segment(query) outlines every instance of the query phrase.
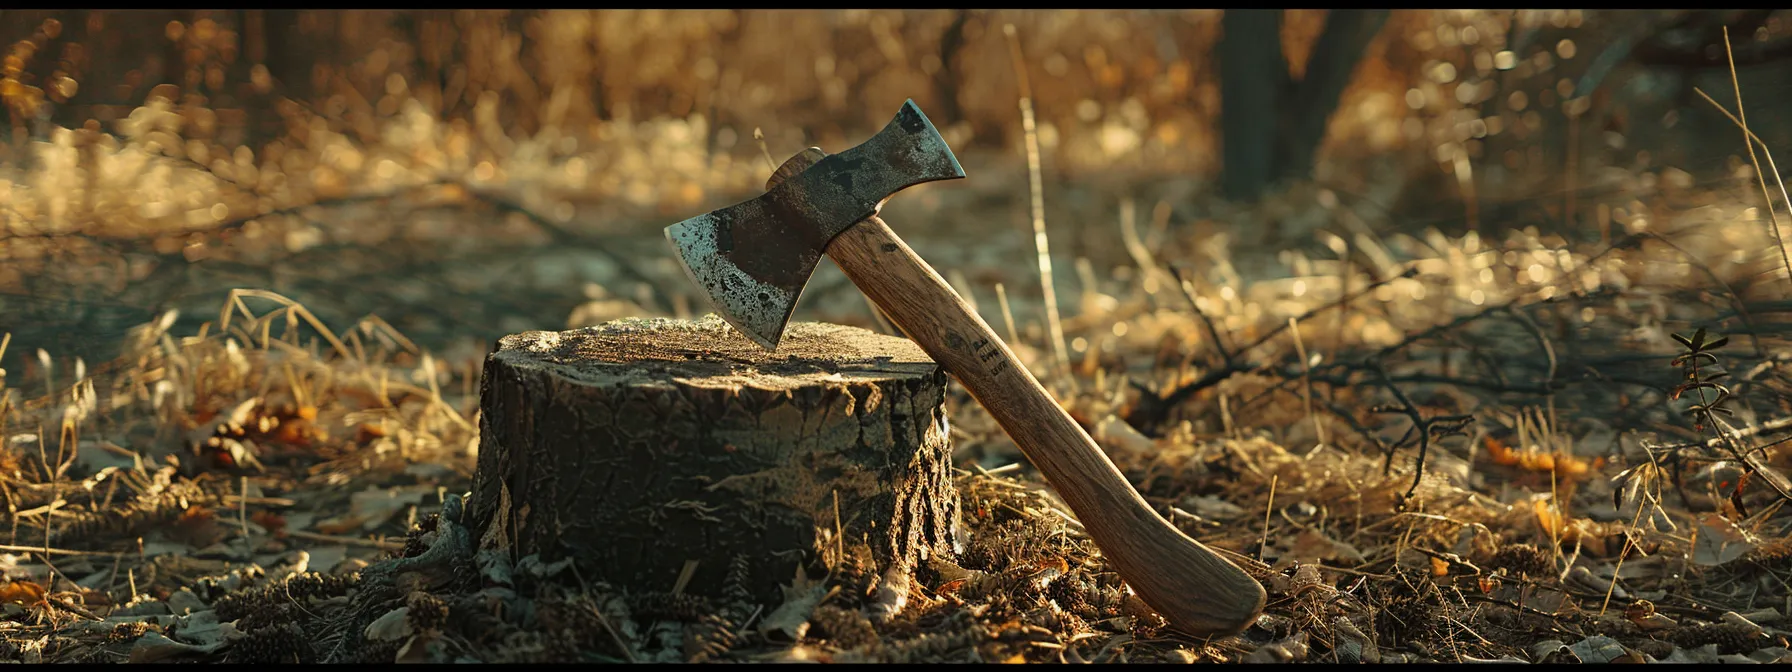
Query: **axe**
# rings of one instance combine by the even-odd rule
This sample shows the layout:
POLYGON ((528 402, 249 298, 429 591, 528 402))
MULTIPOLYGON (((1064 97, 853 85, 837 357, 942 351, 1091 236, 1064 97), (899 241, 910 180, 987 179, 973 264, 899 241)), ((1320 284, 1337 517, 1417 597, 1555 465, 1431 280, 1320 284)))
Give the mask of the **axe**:
POLYGON ((1145 602, 1185 634, 1204 636, 1237 633, 1250 625, 1262 611, 1266 595, 1261 585, 1237 566, 1169 524, 1149 506, 1095 442, 1048 393, 985 322, 877 216, 884 201, 898 191, 919 183, 965 177, 964 171, 936 128, 910 99, 884 129, 861 145, 830 156, 813 147, 794 156, 775 172, 764 195, 669 226, 665 231, 685 269, 727 322, 764 348, 775 349, 807 280, 824 252, 909 337, 950 373, 987 409, 1060 495, 1123 578, 1145 602))

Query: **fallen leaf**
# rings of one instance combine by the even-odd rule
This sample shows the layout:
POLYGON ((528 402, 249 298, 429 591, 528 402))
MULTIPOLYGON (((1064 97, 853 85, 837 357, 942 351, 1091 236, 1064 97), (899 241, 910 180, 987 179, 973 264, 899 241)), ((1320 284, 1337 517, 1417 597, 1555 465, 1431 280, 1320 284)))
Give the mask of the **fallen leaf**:
POLYGON ((334 568, 340 563, 349 558, 350 551, 348 547, 340 545, 320 545, 309 547, 308 553, 310 554, 309 565, 317 571, 327 571, 334 572, 334 568))
POLYGON ((259 510, 249 515, 250 521, 266 530, 276 539, 287 537, 286 519, 278 513, 264 510, 259 510))
POLYGON ((519 560, 516 564, 516 570, 534 577, 542 579, 551 578, 568 569, 573 565, 573 559, 569 557, 549 563, 543 562, 538 554, 531 554, 519 560))
POLYGON ((1709 644, 1693 649, 1688 649, 1681 647, 1676 647, 1668 657, 1660 660, 1664 663, 1679 663, 1706 664, 1718 662, 1718 646, 1714 644, 1709 644))
POLYGON ((1365 561, 1364 555, 1357 549, 1349 544, 1332 539, 1322 532, 1308 528, 1297 535, 1290 544, 1290 552, 1277 560, 1293 559, 1306 564, 1332 562, 1340 562, 1352 565, 1359 564, 1365 561))
POLYGON ((484 548, 476 551, 474 560, 486 585, 508 587, 513 586, 513 566, 508 552, 489 548, 484 548))
POLYGON ((147 663, 160 661, 184 653, 209 654, 216 649, 216 645, 206 646, 187 644, 175 641, 157 632, 147 631, 137 638, 133 644, 129 656, 129 663, 147 663))
MULTIPOLYGON (((1567 594, 1559 590, 1541 587, 1532 587, 1525 584, 1503 583, 1496 587, 1493 596, 1502 601, 1515 604, 1521 603, 1528 609, 1533 609, 1544 613, 1561 614, 1573 608, 1574 600, 1567 594)), ((1598 592, 1604 592, 1602 587, 1598 592)))
POLYGON ((214 647, 240 637, 240 633, 233 623, 220 623, 215 611, 205 610, 178 617, 169 632, 179 639, 195 645, 214 647))
POLYGON ((1543 531, 1545 535, 1553 539, 1561 539, 1566 530, 1565 521, 1551 501, 1545 496, 1539 496, 1532 501, 1536 518, 1539 526, 1543 531))
POLYGON ((1534 660, 1540 662, 1546 660, 1551 656, 1567 648, 1564 642, 1554 639, 1546 639, 1534 643, 1530 645, 1529 650, 1534 660))
POLYGON ((413 485, 390 488, 371 487, 351 495, 349 511, 343 515, 316 523, 314 527, 318 532, 335 535, 351 533, 356 531, 371 532, 408 507, 421 504, 425 497, 436 493, 434 485, 413 485))
POLYGON ((1658 613, 1654 613, 1643 617, 1630 619, 1635 625, 1646 632, 1650 632, 1674 628, 1680 626, 1677 622, 1668 616, 1658 613))
POLYGON ((371 622, 364 630, 364 636, 369 639, 380 641, 393 641, 408 637, 414 633, 414 629, 408 618, 409 607, 405 606, 390 611, 371 622))
POLYGON ((764 634, 778 633, 789 641, 800 641, 809 628, 808 620, 815 607, 826 594, 825 582, 810 579, 802 568, 798 567, 792 582, 783 587, 784 601, 762 620, 759 630, 764 634))
POLYGON ((1341 663, 1362 663, 1375 664, 1380 662, 1381 658, 1377 644, 1344 616, 1336 616, 1332 622, 1332 630, 1335 635, 1334 650, 1337 654, 1341 663))
POLYGON ((1569 651, 1575 655, 1582 663, 1608 663, 1629 653, 1616 639, 1602 635, 1595 635, 1568 646, 1569 651))
POLYGON ((1726 611, 1719 617, 1722 622, 1743 627, 1748 629, 1751 637, 1760 635, 1764 632, 1764 628, 1746 617, 1733 611, 1726 611))
POLYGON ((1696 564, 1704 566, 1721 565, 1740 558, 1756 548, 1757 544, 1752 541, 1748 534, 1720 515, 1711 512, 1700 519, 1691 560, 1696 564))
POLYGON ((1217 497, 1211 496, 1189 496, 1183 498, 1181 502, 1183 508, 1191 511, 1200 517, 1216 520, 1227 520, 1237 518, 1247 513, 1244 509, 1217 497))
POLYGON ((0 587, 0 602, 16 604, 28 606, 44 602, 46 592, 44 588, 34 582, 21 580, 13 580, 0 587))
POLYGON ((1604 465, 1603 458, 1585 459, 1560 451, 1546 451, 1535 445, 1528 446, 1523 449, 1513 449, 1491 436, 1484 439, 1485 453, 1493 464, 1514 467, 1521 471, 1554 472, 1559 479, 1566 480, 1583 478, 1592 470, 1604 465))
POLYGON ((99 441, 83 440, 78 443, 78 449, 74 458, 74 467, 82 473, 95 474, 107 468, 122 469, 134 469, 141 461, 136 453, 109 441, 99 441))
POLYGON ((197 505, 191 505, 166 529, 167 537, 197 547, 205 547, 217 543, 225 536, 226 531, 219 523, 216 512, 211 509, 197 505))
POLYGON ((209 607, 190 590, 183 588, 172 593, 163 601, 173 615, 182 616, 206 611, 209 607))
POLYGON ((1308 653, 1308 635, 1304 630, 1285 639, 1265 645, 1245 656, 1242 662, 1247 663, 1281 663, 1304 661, 1308 653))
POLYGON ((1622 567, 1617 568, 1617 573, 1620 578, 1627 579, 1657 579, 1666 576, 1671 571, 1665 555, 1651 555, 1643 557, 1633 557, 1626 560, 1622 567))
POLYGON ((392 662, 399 663, 424 663, 429 661, 435 645, 439 640, 439 634, 434 632, 426 632, 417 635, 411 636, 396 653, 392 662))
POLYGON ((1498 550, 1499 544, 1498 537, 1485 525, 1478 523, 1474 523, 1464 526, 1459 530, 1457 538, 1451 549, 1452 553, 1462 557, 1468 557, 1478 554, 1491 554, 1498 550))
POLYGON ((1746 655, 1756 663, 1781 664, 1792 662, 1792 650, 1782 646, 1774 646, 1761 649, 1746 655))
POLYGON ((1568 573, 1563 582, 1569 585, 1594 594, 1603 594, 1609 589, 1613 598, 1629 601, 1632 597, 1622 584, 1614 584, 1611 574, 1612 570, 1609 565, 1600 567, 1600 572, 1597 576, 1586 565, 1576 565, 1568 573))

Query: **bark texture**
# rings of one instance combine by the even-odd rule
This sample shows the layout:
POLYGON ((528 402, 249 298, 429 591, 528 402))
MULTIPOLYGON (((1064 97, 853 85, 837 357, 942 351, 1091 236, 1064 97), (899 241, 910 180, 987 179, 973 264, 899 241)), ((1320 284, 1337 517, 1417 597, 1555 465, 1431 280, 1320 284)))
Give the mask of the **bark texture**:
POLYGON ((743 556, 752 570, 748 586, 761 601, 774 606, 800 566, 816 574, 821 553, 838 547, 837 526, 847 546, 866 543, 882 571, 911 568, 931 553, 953 554, 959 503, 951 480, 944 372, 910 341, 837 325, 793 323, 776 352, 766 352, 712 316, 697 321, 623 320, 565 332, 527 332, 503 338, 486 363, 482 389, 481 440, 472 506, 475 533, 507 535, 517 557, 539 552, 546 561, 572 557, 587 577, 643 592, 672 590, 686 561, 699 562, 685 592, 718 596, 730 563, 743 556))
POLYGON ((1306 62, 1305 75, 1297 81, 1289 71, 1281 40, 1282 9, 1233 9, 1222 16, 1222 35, 1216 47, 1221 92, 1222 162, 1221 187, 1228 199, 1254 200, 1278 181, 1310 177, 1328 125, 1360 59, 1389 17, 1389 10, 1329 9, 1326 22, 1306 62))

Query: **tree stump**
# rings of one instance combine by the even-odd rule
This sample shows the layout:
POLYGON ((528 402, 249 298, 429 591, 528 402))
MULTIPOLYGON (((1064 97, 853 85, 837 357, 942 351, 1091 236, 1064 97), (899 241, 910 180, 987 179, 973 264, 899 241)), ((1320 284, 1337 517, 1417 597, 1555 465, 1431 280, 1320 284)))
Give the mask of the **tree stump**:
POLYGON ((586 576, 639 592, 672 591, 687 561, 698 562, 684 592, 718 596, 731 563, 747 567, 747 589, 767 607, 777 605, 799 567, 818 576, 822 555, 863 541, 882 573, 906 572, 932 553, 953 553, 958 515, 944 402, 946 376, 913 342, 850 327, 811 323, 792 324, 777 352, 767 352, 712 315, 698 321, 628 319, 564 332, 531 331, 504 337, 486 361, 482 386, 481 438, 472 505, 476 535, 498 524, 519 558, 537 552, 545 562, 571 557, 586 576))

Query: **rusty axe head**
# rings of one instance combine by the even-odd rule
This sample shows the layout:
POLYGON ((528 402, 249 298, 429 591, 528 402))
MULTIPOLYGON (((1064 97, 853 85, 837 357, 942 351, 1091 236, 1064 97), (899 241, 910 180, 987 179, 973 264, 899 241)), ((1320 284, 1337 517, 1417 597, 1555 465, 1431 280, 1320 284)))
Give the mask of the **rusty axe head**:
POLYGON ((941 135, 911 99, 882 131, 858 146, 825 157, 756 198, 674 224, 665 231, 685 269, 727 322, 765 348, 775 350, 804 286, 833 237, 880 210, 883 202, 897 191, 924 182, 965 177, 965 173, 941 135))

